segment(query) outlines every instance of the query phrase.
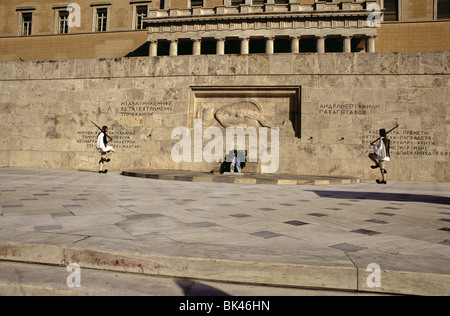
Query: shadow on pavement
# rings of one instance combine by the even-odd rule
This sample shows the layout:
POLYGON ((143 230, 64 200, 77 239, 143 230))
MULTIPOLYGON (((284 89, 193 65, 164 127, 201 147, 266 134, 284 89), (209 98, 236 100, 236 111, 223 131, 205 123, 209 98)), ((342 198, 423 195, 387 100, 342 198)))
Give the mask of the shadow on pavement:
POLYGON ((185 296, 230 296, 230 294, 218 289, 202 283, 195 281, 184 279, 178 279, 177 281, 176 279, 176 283, 184 292, 185 296))
POLYGON ((408 202, 417 202, 437 204, 450 205, 450 198, 441 196, 416 194, 400 193, 360 192, 342 191, 310 190, 309 191, 316 193, 318 196, 339 199, 351 199, 370 200, 385 201, 408 202))

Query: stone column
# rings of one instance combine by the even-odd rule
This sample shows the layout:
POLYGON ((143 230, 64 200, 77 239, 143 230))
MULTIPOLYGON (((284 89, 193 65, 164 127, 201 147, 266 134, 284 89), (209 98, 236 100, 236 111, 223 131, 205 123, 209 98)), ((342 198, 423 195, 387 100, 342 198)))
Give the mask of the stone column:
POLYGON ((265 45, 265 53, 268 54, 273 54, 274 52, 274 38, 272 37, 266 37, 265 40, 266 40, 265 45))
POLYGON ((345 36, 343 42, 343 52, 351 52, 351 37, 349 36, 345 36))
POLYGON ((149 52, 149 57, 153 57, 157 56, 157 42, 155 39, 154 41, 150 41, 149 52))
POLYGON ((225 39, 223 38, 218 38, 216 44, 216 55, 224 55, 225 53, 225 39))
POLYGON ((325 37, 323 36, 317 36, 316 39, 317 49, 317 53, 325 53, 325 37))
POLYGON ((240 51, 241 55, 248 55, 249 53, 249 38, 247 37, 241 37, 240 39, 241 43, 241 47, 240 51))
POLYGON ((367 38, 367 47, 366 51, 370 53, 374 53, 375 51, 375 37, 376 36, 372 35, 367 38))
POLYGON ((201 39, 199 38, 195 38, 191 40, 193 40, 193 55, 200 55, 201 53, 201 39))
POLYGON ((290 37, 291 43, 291 53, 296 54, 300 53, 299 52, 299 42, 300 38, 298 37, 290 37))
POLYGON ((169 56, 177 56, 178 54, 178 41, 176 40, 170 40, 169 56))

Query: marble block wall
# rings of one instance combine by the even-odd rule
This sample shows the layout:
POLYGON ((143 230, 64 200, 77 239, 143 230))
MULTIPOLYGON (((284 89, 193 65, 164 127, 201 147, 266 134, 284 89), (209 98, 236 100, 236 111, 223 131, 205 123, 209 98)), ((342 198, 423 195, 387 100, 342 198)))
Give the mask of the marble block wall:
POLYGON ((279 160, 278 173, 354 176, 373 180, 380 175, 369 167, 370 142, 378 137, 378 129, 399 126, 390 136, 392 143, 392 158, 388 166, 388 180, 450 182, 450 135, 449 84, 450 52, 420 53, 346 53, 332 54, 214 55, 55 61, 45 62, 0 62, 0 166, 97 170, 99 157, 94 146, 98 131, 91 122, 109 126, 117 150, 109 170, 140 169, 163 169, 209 171, 218 163, 210 163, 195 154, 195 144, 203 148, 211 141, 205 138, 200 144, 194 141, 193 121, 202 122, 203 131, 213 126, 225 133, 227 127, 279 127, 279 160), (183 138, 173 131, 179 126, 191 131, 191 161, 175 161, 172 154, 174 146, 183 138))

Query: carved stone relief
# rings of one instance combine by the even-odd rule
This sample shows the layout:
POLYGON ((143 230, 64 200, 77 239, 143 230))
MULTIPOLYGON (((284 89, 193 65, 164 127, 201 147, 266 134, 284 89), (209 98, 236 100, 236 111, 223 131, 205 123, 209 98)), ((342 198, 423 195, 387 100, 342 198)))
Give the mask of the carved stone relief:
POLYGON ((284 88, 259 89, 250 87, 246 91, 244 88, 235 90, 222 88, 215 89, 206 87, 202 92, 196 92, 198 88, 195 88, 193 100, 191 104, 191 117, 189 121, 196 119, 201 119, 204 127, 215 126, 221 128, 236 128, 240 127, 245 129, 251 127, 257 128, 262 127, 272 128, 277 126, 280 130, 280 136, 285 137, 298 137, 300 130, 300 107, 298 103, 298 91, 293 90, 289 91, 284 88))

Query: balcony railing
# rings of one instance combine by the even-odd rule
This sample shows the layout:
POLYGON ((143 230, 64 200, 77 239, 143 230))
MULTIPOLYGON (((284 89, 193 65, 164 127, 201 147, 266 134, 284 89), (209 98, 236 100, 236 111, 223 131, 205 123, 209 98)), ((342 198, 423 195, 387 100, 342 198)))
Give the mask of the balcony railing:
POLYGON ((367 16, 372 12, 367 10, 369 3, 376 3, 375 0, 360 2, 354 2, 349 0, 336 3, 324 3, 302 4, 298 3, 282 4, 274 4, 250 5, 244 4, 237 6, 218 6, 210 8, 204 7, 198 7, 181 9, 173 8, 166 10, 150 10, 146 22, 151 23, 160 20, 170 20, 174 18, 178 20, 196 20, 204 18, 224 18, 241 17, 245 15, 266 15, 277 14, 301 16, 322 16, 359 15, 367 16))

